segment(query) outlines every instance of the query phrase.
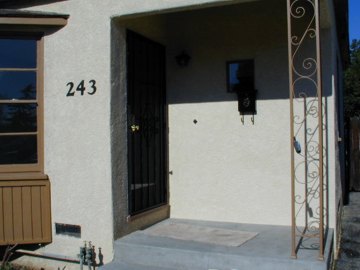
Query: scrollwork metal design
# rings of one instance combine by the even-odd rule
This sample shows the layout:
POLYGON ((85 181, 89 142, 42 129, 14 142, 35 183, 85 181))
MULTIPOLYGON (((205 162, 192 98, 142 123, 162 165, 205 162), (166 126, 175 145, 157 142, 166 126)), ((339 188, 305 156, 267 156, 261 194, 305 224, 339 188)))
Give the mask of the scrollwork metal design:
POLYGON ((327 155, 323 139, 326 126, 324 119, 321 79, 319 21, 319 0, 288 0, 288 34, 290 86, 291 120, 291 141, 295 141, 302 145, 303 151, 299 153, 292 149, 292 256, 296 258, 298 250, 302 248, 319 250, 319 257, 323 259, 324 249, 324 231, 327 224, 324 219, 327 214, 324 202, 324 193, 327 189, 324 179, 325 166, 324 159, 327 155))

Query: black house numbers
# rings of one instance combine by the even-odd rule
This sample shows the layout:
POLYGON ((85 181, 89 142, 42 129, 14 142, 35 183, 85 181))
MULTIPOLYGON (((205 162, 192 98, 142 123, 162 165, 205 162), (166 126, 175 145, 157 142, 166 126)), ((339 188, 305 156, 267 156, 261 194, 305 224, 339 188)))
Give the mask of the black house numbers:
POLYGON ((83 96, 85 93, 89 95, 93 95, 96 93, 97 89, 96 84, 96 80, 92 80, 94 79, 88 81, 82 80, 77 84, 77 85, 73 82, 68 82, 66 85, 68 89, 66 96, 69 97, 76 96, 74 95, 79 95, 83 96))

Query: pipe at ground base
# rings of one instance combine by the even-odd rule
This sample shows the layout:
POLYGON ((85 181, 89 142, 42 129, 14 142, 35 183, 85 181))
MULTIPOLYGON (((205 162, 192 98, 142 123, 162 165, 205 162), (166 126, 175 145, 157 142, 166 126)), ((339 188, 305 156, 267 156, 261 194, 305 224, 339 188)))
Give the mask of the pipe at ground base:
POLYGON ((21 249, 19 249, 14 252, 21 254, 36 257, 45 258, 54 260, 63 261, 67 262, 80 264, 80 260, 78 259, 73 258, 65 256, 55 254, 39 253, 34 251, 30 251, 21 249))

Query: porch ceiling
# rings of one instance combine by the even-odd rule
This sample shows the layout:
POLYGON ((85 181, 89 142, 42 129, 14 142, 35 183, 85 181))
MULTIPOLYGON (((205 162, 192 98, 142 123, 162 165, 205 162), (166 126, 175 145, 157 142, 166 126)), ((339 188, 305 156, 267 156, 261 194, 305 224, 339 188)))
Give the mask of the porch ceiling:
MULTIPOLYGON (((212 4, 204 4, 168 10, 164 10, 153 13, 142 13, 122 16, 114 18, 122 27, 128 28, 158 42, 167 45, 171 39, 176 38, 182 43, 186 42, 185 38, 194 38, 192 32, 197 31, 196 38, 200 39, 205 33, 201 30, 206 28, 212 31, 211 36, 215 37, 220 35, 224 30, 236 28, 240 31, 246 41, 244 30, 250 32, 256 32, 256 36, 251 39, 257 38, 261 43, 265 40, 274 39, 280 35, 282 36, 282 41, 286 43, 286 1, 282 0, 243 0, 240 1, 212 1, 212 4), (281 31, 272 29, 270 26, 276 26, 281 25, 281 31), (178 29, 182 28, 181 31, 174 31, 174 27, 178 29), (268 38, 263 37, 264 35, 268 38)), ((232 40, 232 37, 227 38, 232 40)))

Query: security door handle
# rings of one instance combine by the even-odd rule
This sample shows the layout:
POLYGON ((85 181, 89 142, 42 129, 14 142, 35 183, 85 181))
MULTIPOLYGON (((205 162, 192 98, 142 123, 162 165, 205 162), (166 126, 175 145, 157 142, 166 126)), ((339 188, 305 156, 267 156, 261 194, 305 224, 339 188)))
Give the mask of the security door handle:
POLYGON ((140 126, 138 125, 131 125, 131 127, 130 127, 132 132, 134 133, 139 131, 140 130, 140 126))

